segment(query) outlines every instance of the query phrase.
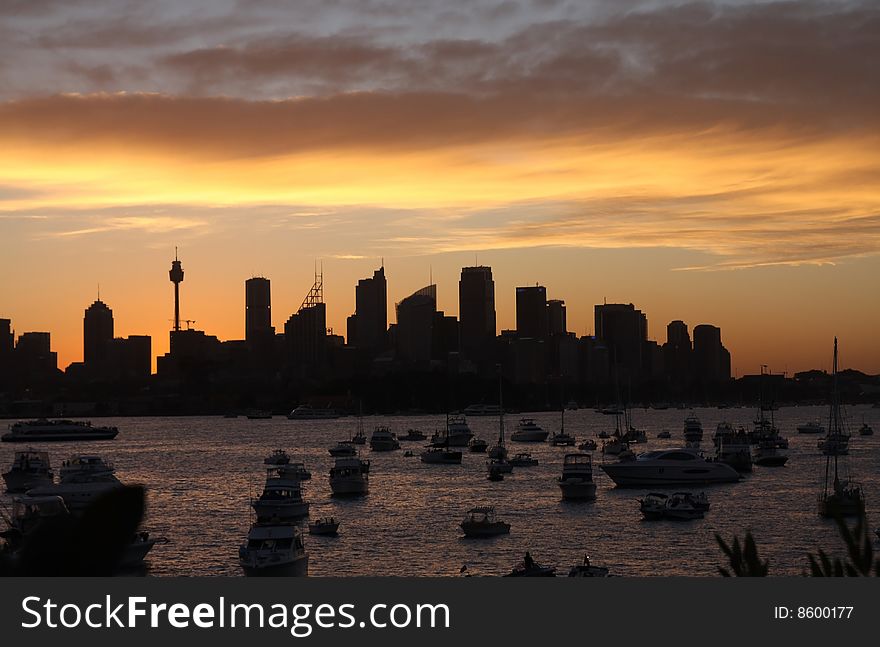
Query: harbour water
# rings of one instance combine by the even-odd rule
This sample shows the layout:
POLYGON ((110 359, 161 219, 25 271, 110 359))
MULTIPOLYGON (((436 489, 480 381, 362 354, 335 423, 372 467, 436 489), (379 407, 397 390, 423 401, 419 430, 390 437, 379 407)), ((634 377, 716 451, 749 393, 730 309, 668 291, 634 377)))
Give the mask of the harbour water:
MULTIPOLYGON (((260 492, 265 476, 263 459, 273 448, 284 448, 312 472, 312 479, 304 483, 304 496, 311 504, 311 519, 330 514, 342 522, 338 538, 305 536, 312 576, 458 576, 463 564, 471 575, 496 575, 508 572, 528 549, 537 560, 565 571, 589 553, 593 561, 622 576, 716 576, 723 559, 713 534, 730 539, 751 529, 773 575, 800 575, 808 567, 806 554, 820 547, 837 553, 842 550, 834 522, 820 518, 816 512, 825 459, 816 448, 817 435, 798 435, 796 426, 815 418, 827 425, 826 407, 795 407, 774 412, 782 434, 790 439, 789 464, 780 468, 757 467, 736 484, 705 487, 712 506, 704 519, 686 522, 643 521, 637 504, 646 489, 617 489, 598 467, 602 453, 593 452, 597 500, 585 503, 563 502, 556 481, 567 449, 543 443, 509 443, 510 452, 529 451, 540 461, 537 467, 517 468, 501 482, 486 481, 485 454, 464 453, 461 465, 424 465, 418 458, 423 442, 402 443, 401 451, 377 453, 361 447, 362 457, 371 460, 369 496, 344 501, 331 497, 326 475, 333 462, 326 449, 352 433, 358 421, 353 417, 320 421, 205 417, 100 419, 100 423, 119 426, 117 440, 82 443, 46 443, 36 446, 49 450, 56 474, 62 460, 74 453, 94 453, 113 463, 122 482, 148 487, 148 513, 143 527, 171 542, 157 546, 148 558, 149 574, 163 576, 241 575, 237 557, 252 516, 248 501, 260 492), (488 540, 464 540, 458 526, 468 507, 494 504, 500 517, 511 524, 511 534, 488 540)), ((863 484, 872 529, 880 521, 880 409, 861 406, 848 409, 853 434, 849 456, 844 458, 853 479, 863 484), (864 419, 879 433, 873 436, 858 436, 857 429, 864 419)), ((683 445, 682 426, 688 410, 634 410, 634 426, 646 430, 649 443, 633 447, 638 451, 683 445), (673 433, 670 440, 655 439, 664 428, 673 433)), ((703 450, 713 451, 711 436, 720 420, 750 428, 756 412, 753 408, 694 409, 704 428, 703 450)), ((566 411, 566 429, 580 440, 613 429, 614 419, 589 410, 566 411)), ((444 426, 443 416, 364 418, 367 435, 376 425, 387 425, 400 436, 412 427, 430 434, 444 426)), ((491 443, 498 435, 498 420, 470 417, 471 430, 491 443)), ((559 429, 559 413, 534 413, 536 421, 550 432, 559 429)), ((0 445, 0 467, 7 470, 17 445, 0 445)), ((510 415, 506 417, 508 435, 519 417, 510 415)))

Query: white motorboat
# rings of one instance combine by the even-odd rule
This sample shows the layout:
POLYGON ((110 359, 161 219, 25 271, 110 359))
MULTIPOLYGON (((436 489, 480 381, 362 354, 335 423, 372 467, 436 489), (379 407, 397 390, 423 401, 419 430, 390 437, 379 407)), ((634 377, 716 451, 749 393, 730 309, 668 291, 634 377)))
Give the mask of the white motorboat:
POLYGON ((684 438, 687 443, 697 443, 701 442, 703 435, 703 429, 700 421, 692 412, 689 416, 685 418, 684 425, 684 438))
POLYGON ((251 501, 251 505, 256 514, 258 522, 283 522, 308 516, 309 503, 303 500, 300 480, 286 478, 284 468, 268 468, 267 473, 267 478, 260 497, 251 501))
POLYGON ((58 496, 62 497, 66 506, 71 513, 76 514, 80 512, 101 495, 111 490, 122 487, 122 483, 116 477, 112 465, 105 463, 99 456, 91 455, 75 455, 62 463, 58 483, 42 485, 27 491, 28 496, 58 496))
POLYGON ((694 448, 677 448, 651 451, 639 455, 633 460, 604 464, 599 467, 619 486, 625 487, 634 486, 647 487, 659 485, 731 483, 739 481, 741 477, 737 471, 726 464, 707 460, 694 448))
POLYGON ((0 437, 3 442, 35 442, 89 440, 107 440, 115 438, 118 434, 118 428, 114 426, 92 426, 91 421, 52 420, 41 419, 26 421, 19 421, 9 426, 9 432, 0 437))
POLYGON ((308 534, 326 536, 337 536, 340 522, 331 517, 323 517, 309 523, 308 528, 310 533, 308 534))
POLYGON ((329 483, 333 496, 355 496, 368 494, 369 486, 369 473, 370 463, 355 457, 344 457, 336 459, 334 466, 329 470, 329 483))
POLYGON ((537 459, 532 457, 531 453, 518 453, 508 460, 508 461, 512 467, 524 467, 537 466, 539 463, 537 459))
POLYGON ((674 520, 690 520, 704 517, 705 509, 702 505, 697 505, 689 493, 676 493, 669 497, 666 503, 665 517, 674 520))
POLYGON ((441 431, 435 434, 434 442, 441 442, 451 447, 466 447, 474 435, 468 424, 465 416, 448 416, 445 432, 441 431))
POLYGON ((712 440, 716 448, 715 457, 717 461, 725 463, 740 472, 752 472, 752 448, 747 434, 744 429, 735 430, 728 422, 719 422, 712 440))
POLYGON ((460 526, 466 537, 473 538, 484 538, 496 536, 503 534, 509 534, 510 528, 510 524, 496 518, 495 507, 489 506, 479 506, 469 510, 465 519, 461 522, 460 526))
POLYGON ((2 474, 8 493, 20 493, 39 486, 53 483, 54 475, 51 469, 48 452, 28 448, 24 450, 15 452, 12 465, 9 471, 2 474))
POLYGON ((328 453, 329 451, 330 456, 336 457, 353 456, 357 456, 357 449, 351 441, 340 441, 333 447, 329 448, 328 453))
POLYGON ((247 576, 271 576, 302 577, 308 575, 308 555, 304 546, 302 534, 298 526, 291 524, 264 524, 256 523, 250 529, 246 543, 239 547, 239 562, 247 576))
POLYGON ((370 447, 372 451, 392 451, 400 448, 400 444, 395 435, 387 427, 381 426, 375 429, 370 439, 370 447))
POLYGON ((336 419, 340 417, 340 413, 336 410, 332 408, 313 408, 308 405, 300 405, 291 411, 287 417, 292 420, 321 420, 336 419))
POLYGON ((592 458, 590 454, 582 453, 571 453, 565 455, 563 466, 562 475, 557 481, 562 493, 563 498, 567 500, 592 500, 596 498, 596 486, 592 478, 592 458))
POLYGON ((817 420, 815 420, 799 425, 797 428, 798 433, 803 434, 824 434, 825 430, 824 426, 817 420))
POLYGON ((532 418, 522 418, 518 424, 517 428, 511 435, 511 440, 515 442, 545 442, 550 433, 542 429, 532 418))
POLYGON ((290 458, 287 452, 282 449, 274 449, 264 460, 264 464, 276 466, 279 465, 286 465, 290 463, 290 458))

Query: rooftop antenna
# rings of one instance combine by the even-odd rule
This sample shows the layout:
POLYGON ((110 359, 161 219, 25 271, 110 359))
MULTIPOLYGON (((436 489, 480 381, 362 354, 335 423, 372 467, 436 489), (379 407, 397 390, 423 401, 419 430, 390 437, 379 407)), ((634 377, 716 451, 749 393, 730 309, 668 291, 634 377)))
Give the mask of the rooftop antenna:
POLYGON ((100 283, 98 283, 97 286, 97 299, 100 303, 100 283))

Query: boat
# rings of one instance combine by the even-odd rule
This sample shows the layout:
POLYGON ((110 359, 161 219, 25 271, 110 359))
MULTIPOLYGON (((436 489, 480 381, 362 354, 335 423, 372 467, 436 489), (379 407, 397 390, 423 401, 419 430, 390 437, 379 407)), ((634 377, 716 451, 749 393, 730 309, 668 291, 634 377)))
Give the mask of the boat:
POLYGON ((659 432, 656 437, 659 439, 671 439, 672 435, 670 431, 666 430, 662 430, 664 431, 659 432))
POLYGON ((465 416, 456 415, 447 417, 446 429, 435 433, 431 441, 437 444, 447 445, 451 447, 467 447, 474 435, 467 422, 465 416))
POLYGON ((504 476, 504 472, 490 464, 487 470, 487 479, 491 481, 499 481, 503 480, 504 476))
POLYGON ((868 423, 863 422, 859 429, 859 435, 866 436, 873 435, 874 432, 872 427, 868 423))
POLYGON ((610 434, 606 431, 602 430, 604 431, 600 431, 597 435, 598 438, 603 439, 608 439, 610 438, 610 434))
POLYGON ((488 457, 491 459, 503 460, 507 458, 508 452, 505 443, 504 424, 503 393, 501 375, 499 372, 498 386, 499 390, 499 431, 498 442, 488 449, 488 457))
POLYGON ((534 561, 529 552, 526 552, 523 561, 519 564, 509 573, 503 577, 555 577, 555 569, 552 567, 544 566, 534 561))
POLYGON ((513 465, 508 459, 491 459, 486 462, 488 471, 499 471, 504 474, 513 472, 513 465))
POLYGON ((262 493, 258 498, 251 500, 251 506, 256 514, 257 522, 288 521, 308 516, 309 503, 303 500, 300 480, 286 477, 286 470, 282 468, 272 467, 267 469, 267 476, 262 493))
POLYGON ((757 465, 764 467, 780 467, 785 465, 789 457, 771 441, 763 441, 753 447, 752 454, 752 461, 757 465))
POLYGON ((37 497, 46 496, 61 496, 67 508, 73 515, 81 512, 99 496, 111 490, 122 487, 122 483, 117 479, 113 466, 103 461, 98 455, 75 455, 62 463, 58 483, 42 485, 27 491, 28 495, 37 497))
POLYGON ((2 476, 6 486, 6 491, 10 493, 21 493, 39 486, 53 483, 54 475, 51 469, 48 452, 30 448, 15 452, 11 468, 6 472, 2 476))
MULTIPOLYGON (((820 516, 827 517, 864 515, 865 508, 864 492, 859 484, 849 479, 845 472, 846 464, 841 465, 840 453, 836 452, 830 453, 825 451, 825 459, 823 488, 819 496, 818 509, 820 516)), ((832 393, 829 416, 828 434, 825 439, 849 437, 839 399, 838 378, 838 339, 834 337, 832 381, 832 393)))
POLYGON ((362 445, 366 444, 367 439, 363 429, 359 429, 351 438, 351 442, 355 444, 362 445))
POLYGON ((737 471, 727 464, 706 460, 698 450, 687 447, 652 451, 640 454, 633 460, 604 464, 599 467, 619 486, 624 487, 640 486, 645 487, 663 485, 732 483, 739 481, 741 477, 737 471))
POLYGON ((336 459, 334 466, 329 470, 329 485, 334 496, 356 496, 368 494, 369 486, 369 471, 370 463, 355 457, 341 457, 336 459))
POLYGON ((539 464, 538 460, 532 457, 530 453, 518 453, 508 460, 511 466, 516 467, 525 467, 536 466, 539 464))
POLYGON ((118 428, 114 426, 93 426, 90 421, 54 420, 39 419, 27 421, 19 421, 10 425, 8 433, 1 435, 0 439, 4 442, 33 442, 103 440, 114 439, 118 434, 118 428))
POLYGON ((643 516, 647 520, 657 520, 661 519, 665 516, 666 504, 669 497, 666 493, 649 492, 644 498, 639 500, 640 510, 643 516))
POLYGON ((803 434, 824 434, 825 429, 818 420, 814 420, 800 425, 797 428, 798 433, 803 434))
POLYGON ((713 438, 713 442, 716 448, 715 460, 729 465, 740 472, 752 472, 752 448, 747 434, 744 429, 735 430, 730 423, 722 421, 718 423, 713 438))
POLYGON ((689 493, 675 493, 668 498, 666 505, 665 518, 676 520, 690 520, 703 518, 706 510, 703 506, 697 504, 689 493))
POLYGON ((275 449, 264 460, 264 465, 273 465, 271 466, 285 465, 290 463, 290 458, 286 451, 282 449, 275 449))
POLYGON ((692 412, 689 416, 685 418, 684 425, 684 438, 687 443, 698 443, 702 441, 703 431, 700 420, 692 412))
POLYGON ((430 447, 423 451, 420 456, 421 462, 428 464, 461 464, 462 458, 462 451, 453 450, 448 447, 430 447))
POLYGON ((568 577, 578 577, 582 578, 587 577, 610 577, 610 570, 606 567, 592 565, 589 558, 586 554, 584 557, 583 563, 571 567, 568 574, 568 577))
POLYGON ((596 486, 592 478, 592 458, 590 454, 582 453, 570 453, 565 456, 563 464, 562 475, 557 481, 562 493, 563 499, 570 500, 594 500, 596 496, 596 486))
POLYGON ((688 520, 702 518, 710 508, 710 504, 705 493, 695 494, 688 492, 679 492, 669 495, 662 493, 652 492, 639 500, 640 510, 646 520, 670 519, 677 520, 688 520))
POLYGON ((309 534, 327 536, 336 536, 338 533, 338 529, 340 524, 333 516, 319 518, 312 522, 310 522, 308 526, 309 534))
POLYGON ((464 415, 468 416, 483 417, 492 417, 500 415, 501 410, 499 405, 491 404, 471 404, 463 410, 464 415))
POLYGON ((292 462, 285 465, 278 465, 274 466, 280 476, 287 479, 301 481, 310 480, 312 475, 302 462, 292 462))
POLYGON ((466 537, 471 538, 484 538, 496 536, 504 534, 509 534, 510 528, 510 524, 496 518, 495 508, 491 506, 479 506, 469 510, 465 519, 461 522, 460 526, 466 537))
POLYGON ((313 408, 308 405, 300 405, 292 410, 287 416, 288 419, 295 420, 321 420, 336 419, 340 417, 340 413, 336 410, 332 408, 313 408))
POLYGON ((578 449, 582 451, 595 451, 597 448, 597 443, 592 439, 587 439, 578 445, 578 449))
POLYGON ((766 449, 771 445, 778 449, 787 449, 789 445, 788 440, 780 435, 779 431, 775 424, 774 411, 778 410, 777 406, 765 403, 764 385, 767 374, 766 366, 762 365, 760 386, 758 415, 754 422, 753 430, 748 434, 750 442, 754 445, 759 445, 766 449), (764 414, 769 411, 769 418, 764 414))
POLYGON ((143 530, 135 533, 131 541, 124 549, 120 562, 119 567, 123 569, 135 569, 141 567, 147 555, 155 545, 169 543, 168 539, 164 537, 152 537, 149 531, 143 530))
POLYGON ((849 453, 849 436, 844 434, 830 434, 817 442, 817 447, 824 455, 833 456, 845 455, 849 453))
POLYGON ((576 442, 576 438, 565 430, 565 408, 561 410, 561 414, 560 432, 554 432, 550 437, 550 444, 554 446, 574 446, 576 442))
POLYGON ((354 444, 349 441, 340 441, 335 446, 328 449, 328 453, 333 457, 348 456, 356 456, 358 451, 354 444))
POLYGON ((375 429, 370 439, 370 447, 372 451, 391 451, 401 448, 395 434, 390 431, 388 427, 380 426, 375 429))
POLYGON ((254 523, 249 531, 246 543, 239 547, 239 560, 242 568, 247 576, 271 576, 302 577, 308 575, 308 555, 305 550, 302 533, 298 526, 291 524, 268 524, 254 523))
POLYGON ((627 442, 617 437, 611 439, 602 443, 602 453, 604 454, 616 456, 621 454, 629 450, 629 446, 627 442))
POLYGON ((547 438, 549 433, 536 424, 534 420, 530 418, 522 418, 518 424, 517 428, 511 435, 511 441, 518 442, 544 442, 547 438))
POLYGON ((403 441, 423 441, 427 439, 426 435, 422 432, 418 430, 414 429, 408 429, 406 434, 398 437, 398 440, 403 441))
POLYGON ((273 414, 269 411, 261 410, 250 410, 246 415, 247 418, 252 420, 265 419, 271 419, 273 414))
POLYGON ((487 451, 488 445, 487 441, 477 437, 473 437, 468 444, 469 451, 473 453, 484 453, 487 451))

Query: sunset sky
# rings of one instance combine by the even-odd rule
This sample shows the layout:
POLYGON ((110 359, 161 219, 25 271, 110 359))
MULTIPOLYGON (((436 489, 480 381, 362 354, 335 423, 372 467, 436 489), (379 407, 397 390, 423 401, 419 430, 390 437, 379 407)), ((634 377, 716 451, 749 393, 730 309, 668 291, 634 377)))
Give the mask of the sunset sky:
POLYGON ((186 274, 182 289, 182 316, 220 339, 244 337, 244 279, 259 274, 272 279, 273 324, 280 328, 309 290, 316 262, 323 265, 329 324, 341 334, 354 307, 354 284, 384 261, 389 282, 389 306, 435 278, 440 308, 457 315, 457 280, 462 265, 491 264, 495 278, 499 329, 514 327, 514 286, 540 283, 568 305, 569 329, 588 335, 596 302, 632 302, 648 314, 649 335, 662 343, 670 319, 719 325, 736 374, 755 373, 762 362, 777 372, 829 367, 833 335, 840 336, 842 365, 880 373, 880 2, 705 2, 520 0, 516 1, 342 0, 163 0, 146 3, 103 0, 3 0, 0 9, 0 317, 12 318, 15 331, 50 330, 61 367, 82 359, 82 315, 101 285, 101 297, 114 311, 117 335, 151 334, 155 354, 166 352, 173 303, 168 271, 177 244, 186 274))

